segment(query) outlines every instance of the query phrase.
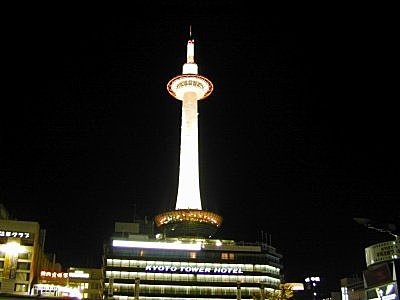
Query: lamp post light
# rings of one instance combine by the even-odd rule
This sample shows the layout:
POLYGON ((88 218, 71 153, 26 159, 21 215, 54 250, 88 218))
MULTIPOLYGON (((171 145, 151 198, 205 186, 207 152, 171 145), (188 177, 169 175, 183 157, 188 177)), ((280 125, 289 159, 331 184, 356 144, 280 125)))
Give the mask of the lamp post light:
POLYGON ((309 289, 312 293, 312 299, 315 300, 317 299, 317 291, 316 286, 317 288, 317 283, 320 282, 320 277, 316 276, 312 276, 314 277, 309 277, 305 278, 306 285, 307 289, 309 289))

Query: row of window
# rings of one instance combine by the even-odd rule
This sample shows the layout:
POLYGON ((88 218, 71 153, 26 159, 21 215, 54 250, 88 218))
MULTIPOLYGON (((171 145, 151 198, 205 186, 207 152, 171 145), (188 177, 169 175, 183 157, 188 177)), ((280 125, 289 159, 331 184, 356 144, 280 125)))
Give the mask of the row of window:
MULTIPOLYGON (((238 287, 222 287, 204 286, 200 287, 194 286, 173 286, 163 285, 161 286, 141 284, 139 286, 139 295, 141 300, 143 295, 176 295, 211 296, 236 296, 238 292, 238 287)), ((114 295, 117 294, 134 294, 135 290, 135 285, 114 285, 113 291, 114 295)), ((240 292, 243 297, 246 297, 254 295, 259 295, 262 291, 260 287, 241 287, 240 292)))
MULTIPOLYGON (((14 291, 17 292, 27 292, 28 290, 28 284, 15 283, 14 286, 14 291)), ((2 285, 1 280, 0 282, 0 291, 2 287, 2 285)))
POLYGON ((240 263, 245 263, 250 261, 255 264, 264 264, 267 262, 275 263, 276 267, 280 265, 280 259, 272 254, 268 253, 238 253, 234 252, 200 251, 196 252, 192 251, 181 251, 153 249, 115 249, 113 248, 111 252, 107 253, 108 256, 115 255, 113 256, 124 257, 128 259, 132 257, 140 257, 150 259, 177 260, 193 260, 193 259, 205 261, 212 261, 231 260, 240 263))
MULTIPOLYGON (((16 281, 29 281, 30 277, 30 273, 24 272, 18 272, 18 270, 15 274, 14 272, 16 281)), ((3 270, 0 270, 0 278, 4 278, 4 274, 3 270)))
MULTIPOLYGON (((18 262, 17 265, 16 269, 19 270, 25 270, 29 271, 30 269, 31 264, 28 262, 18 262)), ((4 261, 0 261, 0 269, 3 269, 4 267, 4 261)))
POLYGON ((204 89, 204 87, 202 83, 198 81, 194 80, 186 80, 184 81, 183 81, 178 84, 177 83, 177 88, 181 88, 185 86, 193 86, 198 87, 202 89, 204 89))
POLYGON ((278 286, 280 282, 279 279, 268 276, 235 275, 226 275, 190 274, 179 274, 167 273, 133 272, 106 271, 106 278, 112 278, 115 280, 122 279, 126 279, 133 280, 137 278, 143 280, 156 281, 154 280, 163 281, 174 281, 197 282, 227 282, 236 283, 238 282, 255 283, 265 282, 267 285, 278 286))
MULTIPOLYGON (((29 252, 24 252, 18 253, 18 259, 24 259, 31 260, 32 256, 32 252, 27 251, 29 252)), ((0 260, 4 260, 4 259, 6 255, 6 253, 1 251, 0 252, 0 260)))
MULTIPOLYGON (((163 295, 158 297, 152 296, 145 296, 141 295, 140 298, 142 300, 180 300, 184 299, 187 300, 198 300, 198 298, 190 297, 190 296, 182 298, 182 296, 178 297, 167 297, 163 295)), ((133 296, 123 296, 115 295, 114 294, 113 299, 118 300, 135 300, 137 299, 133 296)), ((234 296, 230 298, 223 297, 225 298, 220 298, 214 297, 211 299, 216 300, 220 300, 237 299, 237 296, 234 296)), ((256 295, 251 296, 251 299, 259 299, 261 297, 256 298, 257 293, 256 295)), ((206 299, 208 298, 203 298, 206 299)), ((250 298, 246 298, 249 299, 250 299, 250 298)))

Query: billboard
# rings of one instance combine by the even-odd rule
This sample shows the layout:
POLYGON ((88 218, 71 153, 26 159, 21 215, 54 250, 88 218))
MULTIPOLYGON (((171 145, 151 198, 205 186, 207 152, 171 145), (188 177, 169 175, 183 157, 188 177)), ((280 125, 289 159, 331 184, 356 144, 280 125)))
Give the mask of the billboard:
POLYGON ((389 241, 376 244, 369 247, 365 248, 366 261, 367 267, 373 264, 374 264, 395 259, 400 258, 400 241, 394 241, 396 240, 392 241, 389 241))

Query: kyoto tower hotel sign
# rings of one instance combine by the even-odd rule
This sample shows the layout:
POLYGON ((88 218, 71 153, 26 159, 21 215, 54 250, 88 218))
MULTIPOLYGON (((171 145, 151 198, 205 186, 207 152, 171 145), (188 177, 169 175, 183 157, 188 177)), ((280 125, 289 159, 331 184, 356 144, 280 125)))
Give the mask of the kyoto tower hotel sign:
POLYGON ((187 60, 183 67, 182 74, 175 77, 168 82, 167 89, 170 95, 182 102, 181 137, 179 174, 178 192, 175 210, 159 214, 155 218, 155 223, 168 236, 187 236, 210 237, 220 226, 222 222, 222 217, 212 212, 203 210, 200 195, 199 177, 198 132, 198 101, 206 98, 213 92, 213 85, 211 81, 205 77, 198 74, 198 67, 194 59, 194 41, 190 35, 187 45, 187 60))

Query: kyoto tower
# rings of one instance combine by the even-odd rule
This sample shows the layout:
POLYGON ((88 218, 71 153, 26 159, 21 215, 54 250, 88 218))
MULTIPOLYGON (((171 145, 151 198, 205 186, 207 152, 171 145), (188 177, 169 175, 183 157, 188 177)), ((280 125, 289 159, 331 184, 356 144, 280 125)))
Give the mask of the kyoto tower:
POLYGON ((211 81, 205 77, 198 74, 198 67, 194 59, 194 41, 190 31, 190 35, 187 45, 187 58, 186 62, 183 66, 182 74, 175 77, 170 80, 167 85, 167 89, 170 95, 182 102, 181 133, 179 176, 177 198, 175 210, 162 213, 154 217, 155 225, 169 237, 211 237, 218 229, 222 222, 222 217, 215 213, 208 211, 202 209, 200 194, 199 177, 198 131, 198 101, 206 98, 213 92, 213 85, 211 81))

